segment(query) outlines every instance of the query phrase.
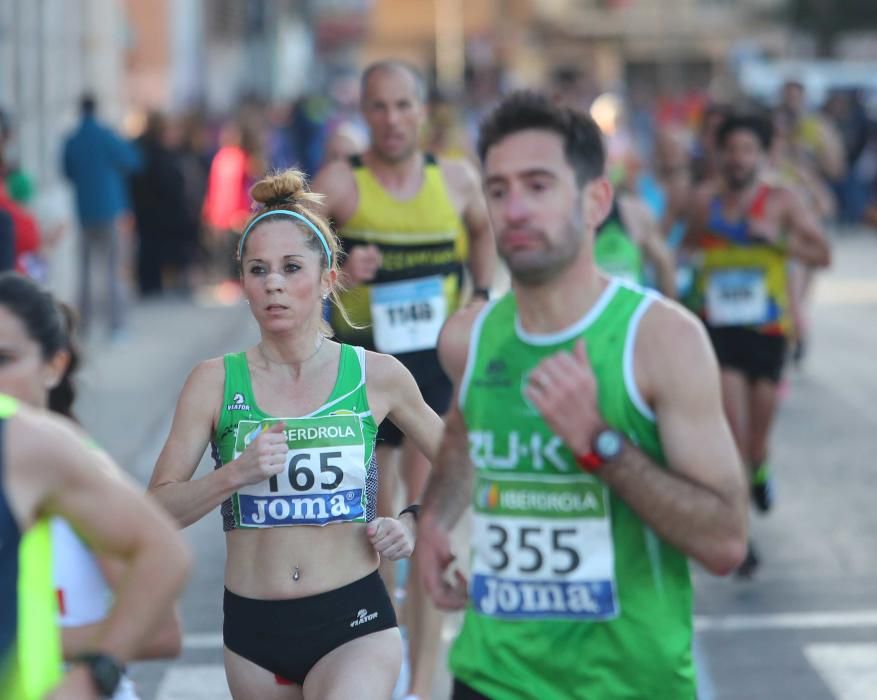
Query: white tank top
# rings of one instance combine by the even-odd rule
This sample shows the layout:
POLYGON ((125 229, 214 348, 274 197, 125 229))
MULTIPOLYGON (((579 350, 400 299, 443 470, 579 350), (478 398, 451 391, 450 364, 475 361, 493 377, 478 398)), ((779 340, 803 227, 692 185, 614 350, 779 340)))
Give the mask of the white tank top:
MULTIPOLYGON (((63 627, 73 627, 93 624, 105 618, 112 603, 113 594, 102 573, 95 557, 66 521, 60 518, 52 518, 51 525, 53 556, 53 577, 59 605, 59 624, 63 627)), ((111 700, 139 700, 132 681, 125 675, 111 700)))

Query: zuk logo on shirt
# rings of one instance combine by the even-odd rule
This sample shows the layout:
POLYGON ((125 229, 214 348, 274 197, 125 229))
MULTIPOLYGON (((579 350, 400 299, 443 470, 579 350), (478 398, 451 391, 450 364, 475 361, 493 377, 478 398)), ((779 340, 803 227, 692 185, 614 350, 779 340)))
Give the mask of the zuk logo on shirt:
POLYGON ((233 399, 233 403, 227 405, 227 411, 250 411, 250 406, 244 403, 245 399, 244 395, 241 393, 235 393, 233 399))

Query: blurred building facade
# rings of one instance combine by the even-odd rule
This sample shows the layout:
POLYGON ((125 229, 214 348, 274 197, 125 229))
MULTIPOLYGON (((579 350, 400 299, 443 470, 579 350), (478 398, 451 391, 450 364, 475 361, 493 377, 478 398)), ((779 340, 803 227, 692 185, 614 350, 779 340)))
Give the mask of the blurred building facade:
POLYGON ((15 127, 19 158, 44 187, 53 185, 59 178, 59 150, 62 137, 77 121, 79 97, 86 89, 96 95, 106 118, 114 120, 120 116, 123 102, 123 60, 126 40, 124 16, 117 0, 3 0, 0 4, 0 107, 9 112, 15 127))

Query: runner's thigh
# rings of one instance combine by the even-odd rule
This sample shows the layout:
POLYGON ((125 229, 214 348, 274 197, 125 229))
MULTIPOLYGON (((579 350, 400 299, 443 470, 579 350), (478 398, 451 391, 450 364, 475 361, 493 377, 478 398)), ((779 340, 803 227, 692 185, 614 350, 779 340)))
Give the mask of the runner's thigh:
POLYGON ((360 700, 389 700, 400 672, 402 655, 401 638, 398 627, 373 633, 350 641, 337 648, 322 658, 309 672, 304 684, 304 697, 310 700, 346 700, 353 698, 360 700))
POLYGON ((225 670, 229 686, 234 700, 252 700, 256 698, 260 700, 302 700, 303 696, 302 689, 299 685, 282 685, 278 684, 274 674, 224 647, 225 670))

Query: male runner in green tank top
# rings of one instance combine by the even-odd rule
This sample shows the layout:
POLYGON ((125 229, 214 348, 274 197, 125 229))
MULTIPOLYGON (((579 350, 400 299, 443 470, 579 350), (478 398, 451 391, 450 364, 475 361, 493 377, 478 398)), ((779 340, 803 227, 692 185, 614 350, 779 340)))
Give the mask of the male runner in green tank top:
POLYGON ((594 246, 594 258, 599 269, 607 274, 641 285, 646 283, 646 263, 651 264, 654 276, 654 287, 669 298, 676 298, 676 274, 673 256, 661 234, 658 221, 641 198, 633 194, 618 192, 615 197, 609 214, 596 231, 594 246))
MULTIPOLYGON (((476 169, 463 159, 437 158, 420 150, 418 142, 426 117, 424 80, 414 68, 400 61, 383 61, 371 65, 363 72, 361 106, 370 134, 370 146, 361 156, 328 164, 315 178, 312 190, 325 195, 325 213, 332 218, 347 256, 342 269, 345 290, 340 302, 357 327, 349 325, 339 312, 330 319, 337 340, 394 355, 411 371, 428 405, 441 416, 448 409, 452 388, 437 359, 435 343, 444 320, 460 306, 464 265, 470 272, 475 295, 486 296, 493 279, 495 251, 476 169)), ((381 469, 377 514, 385 516, 397 513, 394 463, 401 452, 407 504, 420 500, 430 464, 412 445, 403 444, 402 433, 386 420, 378 431, 376 457, 381 469)), ((409 577, 408 596, 410 615, 406 621, 411 644, 412 670, 410 697, 425 699, 430 695, 442 621, 424 596, 417 574, 409 577)), ((388 588, 393 589, 392 567, 380 568, 388 588)), ((411 564, 417 568, 416 551, 411 564)))
POLYGON ((425 493, 418 540, 425 586, 440 608, 466 608, 463 626, 450 655, 456 698, 621 700, 625 698, 691 700, 697 695, 692 656, 692 597, 687 560, 691 556, 717 575, 730 573, 746 554, 747 504, 745 478, 720 402, 717 365, 701 323, 674 302, 599 274, 593 259, 593 232, 611 206, 612 190, 605 177, 601 134, 592 120, 533 93, 516 93, 504 99, 482 125, 479 144, 487 203, 499 251, 511 271, 513 291, 480 309, 466 308, 447 321, 439 342, 439 356, 454 382, 456 400, 447 416, 442 448, 425 493), (469 583, 458 570, 452 583, 443 578, 453 559, 447 534, 470 503, 474 509, 469 583))

